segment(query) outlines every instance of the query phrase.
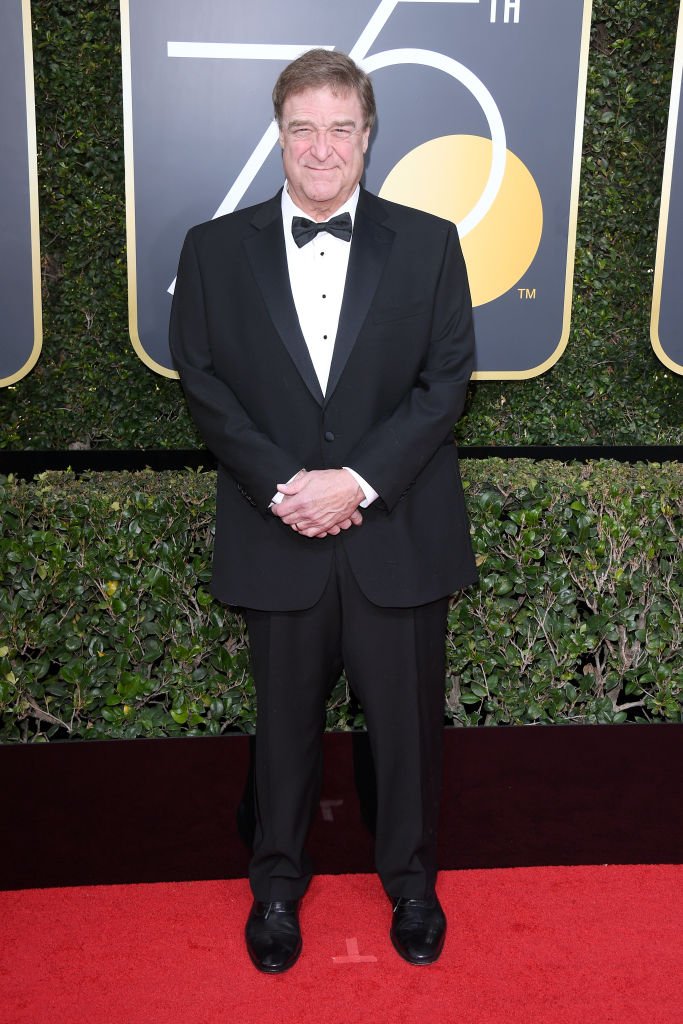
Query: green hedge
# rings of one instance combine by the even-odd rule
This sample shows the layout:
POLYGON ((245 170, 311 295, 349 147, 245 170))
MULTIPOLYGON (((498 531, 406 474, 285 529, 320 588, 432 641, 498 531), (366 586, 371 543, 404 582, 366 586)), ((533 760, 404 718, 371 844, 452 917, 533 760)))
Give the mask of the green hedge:
MULTIPOLYGON (((229 729, 253 730, 255 711, 247 648, 240 618, 214 602, 208 593, 216 479, 212 473, 156 473, 87 475, 47 473, 31 484, 0 478, 0 741, 33 741, 60 738, 217 734, 229 729)), ((462 465, 482 581, 452 603, 448 636, 449 672, 445 697, 445 713, 456 725, 683 721, 682 584, 681 575, 683 467, 679 464, 628 466, 605 461, 588 465, 468 460, 462 465)), ((328 704, 328 726, 341 728, 363 723, 350 706, 345 682, 341 679, 328 704)))
MULTIPOLYGON (((136 358, 127 335, 119 0, 42 0, 32 3, 40 190, 45 343, 37 368, 14 387, 0 391, 0 448, 188 448, 200 445, 176 383, 156 376, 136 358)), ((568 349, 554 369, 531 381, 479 382, 471 388, 467 412, 457 436, 467 444, 683 444, 683 378, 668 371, 653 354, 649 339, 649 319, 661 178, 679 0, 594 0, 580 197, 573 322, 568 349)))

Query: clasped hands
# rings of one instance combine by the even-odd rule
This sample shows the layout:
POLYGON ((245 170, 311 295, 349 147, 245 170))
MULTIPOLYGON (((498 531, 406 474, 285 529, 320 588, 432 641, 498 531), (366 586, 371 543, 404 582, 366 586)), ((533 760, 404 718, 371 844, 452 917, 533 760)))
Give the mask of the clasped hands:
POLYGON ((285 496, 283 500, 271 506, 272 513, 297 532, 307 537, 323 537, 328 535, 336 535, 352 526, 360 526, 364 520, 358 506, 364 497, 362 490, 352 475, 344 469, 301 471, 289 483, 277 485, 277 491, 285 496))

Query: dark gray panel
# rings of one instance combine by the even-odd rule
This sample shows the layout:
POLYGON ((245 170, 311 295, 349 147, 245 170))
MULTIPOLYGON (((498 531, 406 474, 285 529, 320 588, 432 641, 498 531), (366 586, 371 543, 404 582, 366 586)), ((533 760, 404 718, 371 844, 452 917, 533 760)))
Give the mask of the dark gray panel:
MULTIPOLYGON (((22 0, 7 0, 0 8, 0 137, 3 141, 0 151, 0 312, 0 384, 11 383, 29 369, 40 346, 40 324, 34 321, 34 294, 30 194, 30 172, 35 160, 35 145, 29 150, 24 54, 22 8, 22 0)), ((32 121, 34 116, 32 108, 29 113, 32 121)))
MULTIPOLYGON (((658 339, 664 355, 683 372, 683 290, 681 286, 683 279, 683 119, 680 112, 683 91, 679 75, 678 86, 678 117, 675 135, 673 162, 666 231, 666 242, 662 274, 658 329, 658 339)), ((679 48, 683 52, 683 39, 679 39, 679 48)))
MULTIPOLYGON (((180 0, 129 0, 132 97, 127 160, 134 162, 135 208, 129 194, 129 230, 135 232, 137 332, 147 362, 170 368, 166 332, 171 299, 167 289, 173 280, 183 236, 190 225, 213 217, 273 117, 269 93, 287 59, 209 59, 168 55, 168 42, 328 45, 350 52, 379 6, 379 0, 346 0, 342 8, 335 0, 300 0, 286 5, 270 0, 254 5, 201 0, 189 4, 180 0)), ((459 0, 439 3, 399 2, 368 51, 369 58, 390 49, 420 49, 443 55, 473 71, 494 98, 505 127, 508 149, 523 161, 540 191, 544 214, 541 242, 531 265, 513 287, 476 309, 478 373, 528 375, 554 355, 564 331, 568 244, 571 234, 571 195, 584 12, 591 0, 573 0, 551 5, 540 0, 518 0, 519 21, 505 19, 506 0, 459 0)), ((490 139, 489 123, 471 90, 443 70, 412 64, 380 68, 372 72, 380 113, 364 184, 376 192, 396 162, 421 143, 446 135, 473 135, 490 139)), ((245 206, 268 197, 283 183, 279 152, 275 146, 236 205, 245 206)))

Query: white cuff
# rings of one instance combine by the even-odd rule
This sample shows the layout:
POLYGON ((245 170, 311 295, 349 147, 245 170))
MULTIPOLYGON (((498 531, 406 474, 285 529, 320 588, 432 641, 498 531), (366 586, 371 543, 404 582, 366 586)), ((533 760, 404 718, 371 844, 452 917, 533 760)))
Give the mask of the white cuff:
MULTIPOLYGON (((278 491, 273 497, 269 505, 269 508, 276 504, 281 503, 285 496, 284 494, 278 491)), ((291 483, 304 471, 303 469, 298 471, 285 483, 289 484, 291 483)))
POLYGON ((374 502, 379 496, 377 492, 355 471, 347 466, 341 467, 348 471, 354 478, 364 494, 364 500, 360 502, 359 507, 366 508, 374 502))

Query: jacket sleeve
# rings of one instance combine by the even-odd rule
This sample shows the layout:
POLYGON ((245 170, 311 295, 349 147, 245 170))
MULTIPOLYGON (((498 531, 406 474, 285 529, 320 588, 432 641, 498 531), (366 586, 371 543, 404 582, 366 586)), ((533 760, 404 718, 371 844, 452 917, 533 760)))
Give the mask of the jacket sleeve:
POLYGON ((390 511, 404 492, 414 483, 422 469, 442 444, 448 441, 453 426, 462 413, 474 359, 474 335, 471 300, 466 269, 456 229, 453 225, 447 232, 439 277, 434 294, 431 337, 426 358, 413 385, 393 412, 369 431, 349 455, 347 462, 375 488, 390 511))
POLYGON ((217 377, 213 367, 210 338, 206 315, 201 269, 194 241, 193 230, 188 233, 181 253, 170 321, 170 348, 192 416, 207 446, 235 480, 239 488, 266 515, 278 482, 286 481, 302 468, 298 459, 275 444, 252 420, 227 383, 217 377))

